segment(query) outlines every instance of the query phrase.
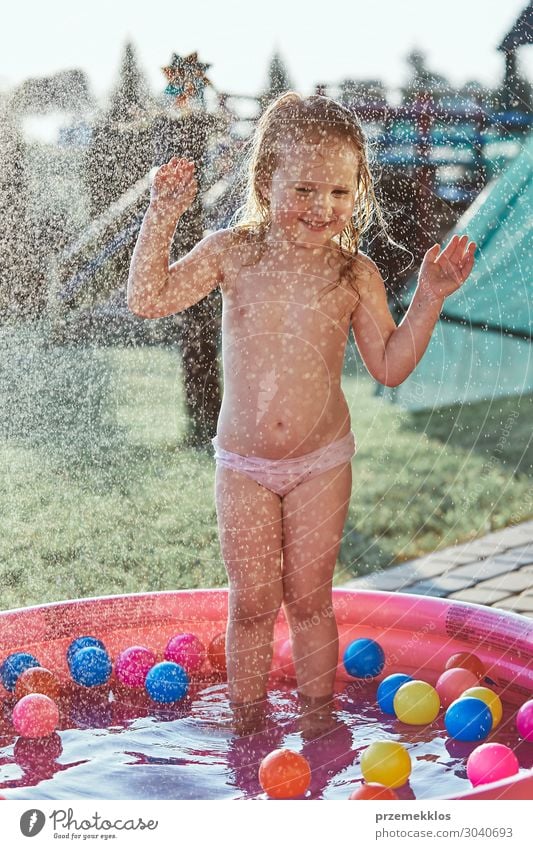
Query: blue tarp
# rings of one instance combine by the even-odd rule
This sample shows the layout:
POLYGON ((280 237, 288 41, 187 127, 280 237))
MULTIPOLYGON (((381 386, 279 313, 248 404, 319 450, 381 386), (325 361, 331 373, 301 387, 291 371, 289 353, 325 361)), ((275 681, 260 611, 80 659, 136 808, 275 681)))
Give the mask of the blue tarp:
MULTIPOLYGON (((449 234, 466 233, 478 246, 474 270, 461 289, 445 301, 443 311, 425 355, 413 374, 399 387, 384 390, 384 396, 408 409, 428 408, 442 405, 533 392, 533 360, 531 346, 533 295, 531 264, 533 205, 533 135, 525 140, 522 151, 500 176, 487 186, 449 234)), ((410 302, 416 283, 414 278, 402 300, 405 309, 410 302)))

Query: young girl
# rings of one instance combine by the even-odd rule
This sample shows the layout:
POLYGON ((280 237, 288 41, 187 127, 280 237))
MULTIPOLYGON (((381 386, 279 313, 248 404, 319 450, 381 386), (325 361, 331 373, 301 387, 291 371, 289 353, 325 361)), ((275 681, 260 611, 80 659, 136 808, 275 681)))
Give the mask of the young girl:
POLYGON ((299 695, 310 706, 331 702, 338 657, 338 632, 332 608, 332 579, 351 494, 351 461, 356 449, 348 407, 341 388, 341 371, 350 328, 366 368, 376 381, 394 387, 406 379, 423 356, 446 297, 461 287, 473 268, 475 244, 455 235, 443 251, 437 243, 425 254, 411 306, 398 328, 390 314, 383 279, 372 260, 359 251, 359 240, 379 210, 374 195, 363 133, 354 113, 321 95, 304 98, 290 91, 271 103, 258 123, 251 149, 246 202, 238 226, 208 235, 190 253, 169 266, 169 251, 177 221, 195 198, 197 187, 192 162, 176 158, 159 168, 133 256, 128 285, 128 306, 138 316, 155 319, 185 310, 220 285, 223 301, 222 321, 224 393, 214 446, 216 462, 215 496, 221 548, 229 580, 227 658, 230 701, 245 711, 264 702, 272 656, 274 622, 282 603, 289 623, 299 695))

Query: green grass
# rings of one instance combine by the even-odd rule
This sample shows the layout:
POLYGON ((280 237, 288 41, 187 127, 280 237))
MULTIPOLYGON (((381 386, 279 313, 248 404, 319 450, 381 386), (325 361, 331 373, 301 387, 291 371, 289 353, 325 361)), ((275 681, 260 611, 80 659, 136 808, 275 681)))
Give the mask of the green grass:
MULTIPOLYGON (((55 347, 47 344, 44 324, 40 330, 3 330, 0 345, 0 442, 2 446, 0 498, 3 531, 0 537, 1 609, 63 599, 103 594, 224 585, 226 580, 218 542, 214 496, 214 463, 210 454, 179 447, 186 431, 180 357, 176 348, 131 348, 55 347)), ((530 431, 532 396, 410 414, 375 396, 372 380, 350 367, 342 380, 360 448, 354 462, 353 494, 338 563, 338 581, 459 542, 533 515, 531 473, 533 461, 530 431), (508 417, 512 418, 511 434, 501 440, 508 417)))

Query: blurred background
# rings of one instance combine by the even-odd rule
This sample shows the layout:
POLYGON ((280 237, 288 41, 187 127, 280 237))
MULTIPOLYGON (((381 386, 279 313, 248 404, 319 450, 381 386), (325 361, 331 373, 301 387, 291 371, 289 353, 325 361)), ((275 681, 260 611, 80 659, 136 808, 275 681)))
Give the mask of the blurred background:
POLYGON ((447 301, 426 355, 414 375, 393 391, 376 385, 363 368, 352 338, 348 341, 343 383, 359 445, 351 506, 339 560, 339 582, 533 516, 532 449, 531 271, 533 6, 525 2, 451 1, 441 7, 416 0, 355 3, 326 19, 319 3, 265 4, 199 2, 184 9, 168 2, 76 5, 57 0, 42 7, 35 2, 4 12, 1 36, 0 121, 0 437, 2 448, 0 575, 3 608, 85 595, 225 584, 213 497, 214 464, 211 450, 223 389, 220 349, 220 294, 218 290, 182 315, 144 322, 128 312, 125 295, 129 261, 149 196, 150 171, 173 155, 193 157, 200 176, 200 195, 181 221, 172 246, 173 259, 188 251, 207 232, 229 225, 242 200, 242 163, 255 122, 270 100, 289 89, 332 96, 357 112, 366 132, 377 191, 395 248, 376 227, 362 246, 381 268, 397 323, 410 302, 423 252, 456 231, 465 232, 479 245, 476 267, 467 285, 447 301))

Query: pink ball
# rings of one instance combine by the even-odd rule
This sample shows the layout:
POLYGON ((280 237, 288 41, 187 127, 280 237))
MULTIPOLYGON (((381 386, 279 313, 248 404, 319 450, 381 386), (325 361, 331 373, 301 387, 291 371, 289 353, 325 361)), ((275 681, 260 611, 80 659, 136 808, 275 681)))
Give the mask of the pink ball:
POLYGON ((466 689, 477 686, 479 682, 477 677, 470 671, 464 668, 457 667, 445 671, 439 678, 436 684, 436 689, 441 701, 442 706, 446 708, 454 701, 460 697, 466 689))
POLYGON ((120 653, 116 660, 115 669, 115 673, 119 681, 123 684, 130 687, 143 687, 148 672, 156 663, 156 656, 151 650, 143 646, 139 646, 135 645, 127 648, 120 653))
POLYGON ((59 722, 59 711, 55 702, 45 694, 33 693, 22 697, 16 704, 13 710, 12 717, 13 725, 17 733, 25 737, 35 738, 46 737, 54 732, 59 722))
POLYGON ((518 711, 516 719, 516 724, 519 735, 525 740, 529 742, 533 742, 533 698, 523 704, 518 711))
POLYGON ((467 775, 473 786, 490 783, 515 775, 519 770, 519 763, 513 751, 505 745, 497 743, 487 743, 479 746, 469 755, 467 762, 467 775))
POLYGON ((165 660, 171 661, 183 667, 189 675, 193 675, 199 672, 203 665, 206 657, 206 651, 204 645, 193 633, 177 634, 169 640, 164 653, 165 660))

